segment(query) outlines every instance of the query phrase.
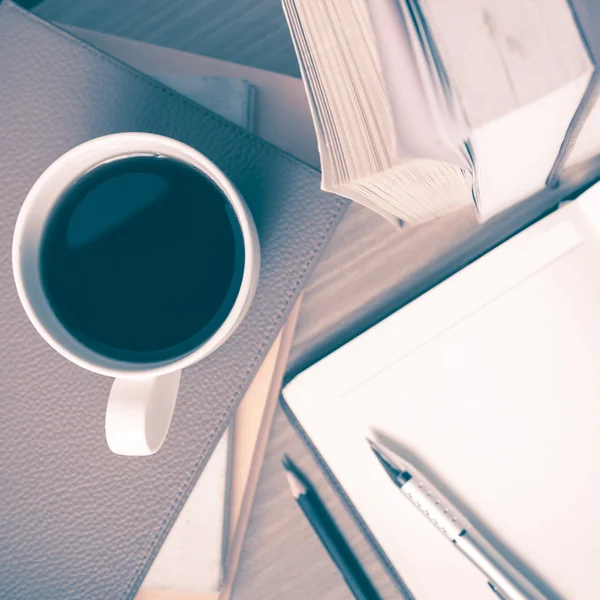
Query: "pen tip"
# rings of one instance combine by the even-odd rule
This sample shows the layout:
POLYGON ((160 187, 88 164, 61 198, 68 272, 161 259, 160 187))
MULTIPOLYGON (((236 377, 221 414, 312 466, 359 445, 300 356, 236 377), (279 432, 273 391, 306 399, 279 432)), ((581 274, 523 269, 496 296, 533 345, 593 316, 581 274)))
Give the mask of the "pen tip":
POLYGON ((375 453, 381 456, 383 447, 380 443, 374 441, 371 437, 367 436, 365 438, 374 453, 375 453))
POLYGON ((401 469, 395 466, 385 448, 368 437, 365 437, 376 457, 385 470, 392 479, 397 480, 402 473, 401 469))

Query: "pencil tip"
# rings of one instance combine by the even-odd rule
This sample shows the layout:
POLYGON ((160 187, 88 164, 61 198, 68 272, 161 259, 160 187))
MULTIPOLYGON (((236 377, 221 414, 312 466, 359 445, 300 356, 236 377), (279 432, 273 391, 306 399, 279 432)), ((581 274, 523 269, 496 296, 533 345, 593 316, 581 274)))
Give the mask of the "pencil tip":
POLYGON ((281 461, 286 472, 288 483, 293 495, 296 499, 307 492, 308 488, 304 475, 286 453, 281 461))

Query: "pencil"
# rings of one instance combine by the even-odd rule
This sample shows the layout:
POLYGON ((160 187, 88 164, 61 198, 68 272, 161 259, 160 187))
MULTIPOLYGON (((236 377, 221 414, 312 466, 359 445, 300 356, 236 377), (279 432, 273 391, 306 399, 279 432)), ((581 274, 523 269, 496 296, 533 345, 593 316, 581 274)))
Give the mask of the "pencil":
POLYGON ((330 514, 316 492, 309 480, 286 454, 283 463, 291 491, 299 506, 343 577, 352 593, 357 600, 381 600, 379 595, 330 514))

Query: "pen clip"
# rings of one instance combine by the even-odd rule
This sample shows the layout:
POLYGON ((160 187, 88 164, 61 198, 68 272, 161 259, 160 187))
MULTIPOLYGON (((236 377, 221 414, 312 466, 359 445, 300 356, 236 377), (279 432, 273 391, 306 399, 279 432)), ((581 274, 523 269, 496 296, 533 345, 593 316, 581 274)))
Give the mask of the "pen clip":
POLYGON ((496 595, 502 600, 509 600, 507 597, 502 594, 500 590, 495 587, 492 583, 488 581, 488 584, 489 586, 496 595))

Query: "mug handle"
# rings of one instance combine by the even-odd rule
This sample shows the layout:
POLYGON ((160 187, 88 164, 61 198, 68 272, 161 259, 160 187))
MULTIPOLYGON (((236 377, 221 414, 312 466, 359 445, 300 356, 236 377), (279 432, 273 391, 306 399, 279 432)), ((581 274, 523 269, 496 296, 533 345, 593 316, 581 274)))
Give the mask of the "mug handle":
POLYGON ((178 392, 181 370, 163 375, 144 378, 117 378, 113 383, 108 401, 105 423, 106 438, 110 450, 116 454, 132 456, 142 456, 154 454, 162 445, 170 425, 178 392))

